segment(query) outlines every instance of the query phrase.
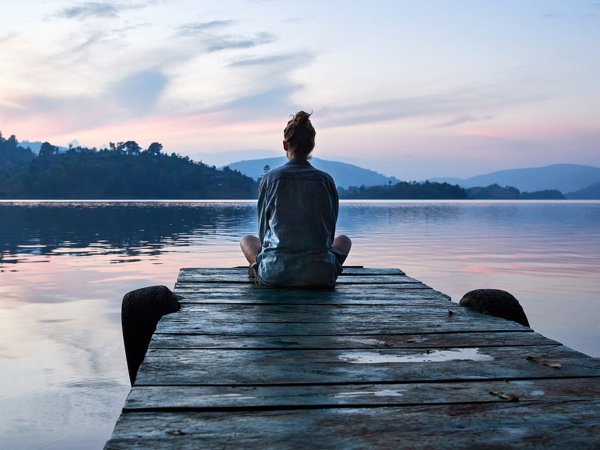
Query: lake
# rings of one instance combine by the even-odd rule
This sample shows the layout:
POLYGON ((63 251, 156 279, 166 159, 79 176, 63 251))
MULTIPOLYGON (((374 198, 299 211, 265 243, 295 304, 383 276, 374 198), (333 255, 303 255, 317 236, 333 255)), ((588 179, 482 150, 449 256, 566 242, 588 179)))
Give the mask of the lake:
MULTIPOLYGON (((174 285, 180 267, 227 267, 245 264, 237 243, 243 234, 256 234, 256 202, 201 202, 9 202, 0 202, 0 425, 0 448, 29 448, 62 449, 101 448, 110 435, 130 387, 121 336, 120 307, 123 295, 132 289, 155 284, 174 285)), ((341 203, 338 231, 352 237, 354 245, 346 264, 379 267, 396 267, 459 301, 465 292, 478 288, 506 289, 519 299, 534 330, 592 356, 600 357, 600 202, 504 201, 347 201, 341 203)))

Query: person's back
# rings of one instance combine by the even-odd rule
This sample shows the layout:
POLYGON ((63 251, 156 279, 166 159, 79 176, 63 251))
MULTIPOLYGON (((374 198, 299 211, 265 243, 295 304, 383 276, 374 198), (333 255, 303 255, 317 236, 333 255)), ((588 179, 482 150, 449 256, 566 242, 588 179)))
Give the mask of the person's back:
POLYGON ((262 251, 256 256, 258 279, 265 284, 277 286, 332 286, 341 270, 341 266, 332 250, 338 211, 338 199, 335 184, 329 175, 312 167, 307 160, 293 159, 283 166, 266 174, 261 181, 258 200, 259 237, 262 244, 262 251))
POLYGON ((346 236, 338 236, 334 238, 339 205, 335 183, 328 174, 312 167, 308 161, 315 144, 315 131, 310 121, 310 115, 300 110, 288 123, 284 131, 283 147, 290 162, 265 174, 260 184, 258 205, 259 237, 245 236, 240 243, 243 252, 251 266, 250 270, 260 283, 272 286, 309 287, 323 286, 332 287, 341 271, 343 263, 351 248, 351 240, 346 236))

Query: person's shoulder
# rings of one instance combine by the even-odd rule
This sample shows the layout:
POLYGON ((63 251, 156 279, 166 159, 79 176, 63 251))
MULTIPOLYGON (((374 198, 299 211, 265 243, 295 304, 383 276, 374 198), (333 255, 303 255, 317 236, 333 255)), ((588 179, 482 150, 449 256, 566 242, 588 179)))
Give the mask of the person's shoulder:
POLYGON ((267 183, 281 177, 285 173, 286 169, 285 170, 286 166, 284 163, 284 165, 274 168, 270 170, 261 177, 261 184, 267 183))
POLYGON ((265 175, 266 176, 274 177, 284 173, 289 170, 289 163, 285 163, 268 171, 265 175))
POLYGON ((330 183, 335 187, 335 182, 332 176, 328 173, 322 170, 318 169, 313 166, 311 166, 314 170, 317 173, 326 180, 330 183))
POLYGON ((299 164, 293 161, 288 161, 288 162, 269 171, 263 177, 268 180, 272 180, 281 178, 294 177, 298 174, 299 170, 301 171, 307 166, 299 164))

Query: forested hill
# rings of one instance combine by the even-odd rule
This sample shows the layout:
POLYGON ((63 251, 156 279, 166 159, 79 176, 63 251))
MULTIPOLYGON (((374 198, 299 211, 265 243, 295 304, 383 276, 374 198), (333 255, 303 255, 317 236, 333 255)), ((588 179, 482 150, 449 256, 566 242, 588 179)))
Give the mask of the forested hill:
POLYGON ((400 182, 393 184, 366 187, 364 186, 356 187, 352 186, 347 189, 338 188, 340 198, 345 199, 450 199, 468 199, 466 190, 458 186, 445 183, 432 183, 427 181, 423 183, 409 182, 400 182))
POLYGON ((46 142, 42 146, 37 156, 30 150, 20 146, 14 135, 6 139, 0 135, 0 198, 21 199, 246 199, 257 198, 257 183, 251 178, 229 169, 221 170, 173 153, 169 155, 162 153, 162 144, 152 143, 147 149, 143 149, 134 141, 112 144, 106 149, 75 147, 63 152, 46 142))
MULTIPOLYGON (((256 199, 258 183, 253 179, 227 167, 221 170, 173 153, 169 155, 162 152, 162 144, 152 143, 147 149, 143 149, 134 141, 111 143, 109 148, 101 149, 78 147, 62 150, 46 142, 42 144, 37 155, 28 148, 21 147, 14 135, 4 139, 0 132, 0 199, 256 199)), ((386 185, 337 188, 341 199, 563 199, 564 195, 555 190, 527 193, 510 186, 503 187, 495 185, 465 189, 459 186, 446 183, 428 182, 400 182, 394 183, 390 180, 386 185)))
POLYGON ((458 199, 481 200, 522 200, 551 199, 556 200, 565 198, 561 192, 556 190, 548 190, 532 192, 521 192, 517 189, 509 186, 503 187, 495 185, 465 189, 457 185, 426 181, 422 183, 412 182, 400 182, 381 186, 359 187, 351 187, 347 189, 337 188, 341 199, 458 199))

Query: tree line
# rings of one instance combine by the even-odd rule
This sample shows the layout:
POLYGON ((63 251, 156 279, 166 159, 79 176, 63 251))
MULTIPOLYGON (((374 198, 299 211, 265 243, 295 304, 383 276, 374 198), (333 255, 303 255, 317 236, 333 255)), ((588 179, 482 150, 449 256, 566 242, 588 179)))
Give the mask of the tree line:
POLYGON ((387 185, 375 186, 364 186, 356 187, 352 186, 346 189, 337 187, 340 198, 345 199, 467 199, 467 194, 464 188, 446 183, 439 183, 426 181, 422 183, 401 181, 395 184, 391 183, 387 185))
POLYGON ((106 148, 71 147, 64 152, 47 142, 43 143, 37 156, 28 148, 21 147, 14 135, 6 139, 0 133, 0 198, 30 199, 250 199, 256 197, 257 185, 255 180, 229 168, 222 170, 174 153, 169 155, 162 152, 163 146, 156 141, 143 150, 135 141, 112 143, 106 148))
MULTIPOLYGON (((225 166, 222 170, 174 153, 164 154, 162 144, 153 141, 145 150, 136 141, 110 142, 107 148, 72 146, 65 150, 44 141, 37 155, 28 148, 21 146, 14 134, 5 139, 0 132, 0 198, 11 199, 253 199, 257 197, 257 181, 225 166)), ((565 199, 557 189, 523 194, 516 188, 495 185, 465 189, 457 185, 433 182, 401 182, 378 186, 337 188, 341 199, 565 199)), ((265 166, 266 173, 271 167, 265 166)))
POLYGON ((345 199, 459 199, 482 200, 510 200, 533 199, 565 199, 564 195, 558 190, 547 190, 528 193, 511 186, 502 187, 496 184, 484 187, 463 188, 457 185, 425 181, 426 182, 400 182, 381 186, 357 187, 352 186, 346 189, 338 187, 340 198, 345 199))

